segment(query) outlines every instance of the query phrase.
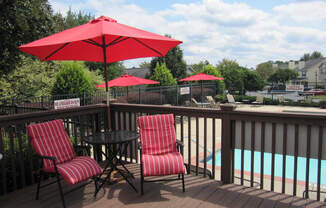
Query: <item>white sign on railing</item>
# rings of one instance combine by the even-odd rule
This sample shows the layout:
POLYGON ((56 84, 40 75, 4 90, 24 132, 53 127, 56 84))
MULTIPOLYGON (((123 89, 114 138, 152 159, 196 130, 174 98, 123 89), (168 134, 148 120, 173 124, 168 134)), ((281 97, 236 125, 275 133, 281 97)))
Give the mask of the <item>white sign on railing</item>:
POLYGON ((190 94, 190 87, 181 87, 180 90, 180 95, 190 94))
POLYGON ((304 90, 304 85, 286 85, 286 91, 299 91, 303 92, 304 90))
POLYGON ((75 107, 79 107, 80 105, 80 99, 78 98, 74 98, 72 99, 56 100, 54 102, 54 109, 62 109, 75 107))

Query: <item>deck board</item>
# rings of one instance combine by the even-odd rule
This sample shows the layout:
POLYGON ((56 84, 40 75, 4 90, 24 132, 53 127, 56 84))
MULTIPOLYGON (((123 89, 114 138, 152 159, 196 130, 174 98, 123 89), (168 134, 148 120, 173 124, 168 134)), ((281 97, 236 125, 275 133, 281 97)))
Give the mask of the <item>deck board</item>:
MULTIPOLYGON (((223 185, 220 181, 211 180, 202 176, 186 175, 185 178, 186 192, 182 193, 182 188, 181 181, 176 181, 153 183, 144 183, 144 190, 145 194, 142 196, 134 191, 128 184, 122 181, 112 185, 106 185, 100 191, 95 199, 93 198, 94 188, 93 182, 76 191, 66 195, 66 203, 68 207, 74 207, 97 208, 106 207, 115 208, 122 207, 126 208, 159 207, 178 208, 205 207, 229 207, 242 208, 289 207, 326 207, 325 203, 310 200, 306 200, 301 198, 242 186, 234 184, 223 185)), ((36 186, 31 186, 4 196, 0 197, 0 208, 12 207, 19 208, 31 207, 36 208, 47 208, 62 207, 57 186, 58 185, 54 184, 40 191, 40 200, 34 200, 35 196, 36 186)), ((128 164, 128 168, 133 172, 136 178, 135 183, 137 189, 140 189, 139 184, 139 165, 135 164, 128 164)), ((68 185, 64 184, 64 189, 70 188, 68 185)))

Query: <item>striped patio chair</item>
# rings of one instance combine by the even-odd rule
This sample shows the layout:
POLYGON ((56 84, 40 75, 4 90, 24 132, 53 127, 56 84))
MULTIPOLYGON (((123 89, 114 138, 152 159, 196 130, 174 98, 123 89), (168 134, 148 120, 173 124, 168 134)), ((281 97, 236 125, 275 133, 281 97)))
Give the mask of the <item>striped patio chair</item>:
POLYGON ((139 146, 140 150, 141 164, 140 166, 141 170, 141 192, 142 196, 144 194, 143 187, 144 182, 149 182, 162 181, 162 179, 158 180, 151 180, 145 181, 143 177, 149 176, 153 176, 178 175, 178 178, 172 179, 164 179, 167 180, 179 180, 181 174, 182 178, 182 184, 183 192, 185 191, 184 178, 185 169, 183 156, 179 152, 183 146, 183 142, 176 140, 174 124, 174 118, 173 114, 166 114, 164 115, 142 116, 138 118, 138 123, 140 131, 140 140, 141 144, 139 146))
POLYGON ((60 176, 70 185, 71 185, 93 178, 95 185, 95 193, 97 193, 97 187, 98 177, 103 171, 103 170, 94 159, 87 156, 76 156, 73 146, 64 128, 63 120, 56 120, 42 123, 34 124, 27 126, 28 135, 32 145, 35 150, 37 155, 41 162, 41 167, 36 195, 36 201, 39 197, 39 190, 44 187, 53 183, 40 186, 42 177, 44 173, 55 173, 63 206, 66 207, 63 192, 60 181, 60 176))

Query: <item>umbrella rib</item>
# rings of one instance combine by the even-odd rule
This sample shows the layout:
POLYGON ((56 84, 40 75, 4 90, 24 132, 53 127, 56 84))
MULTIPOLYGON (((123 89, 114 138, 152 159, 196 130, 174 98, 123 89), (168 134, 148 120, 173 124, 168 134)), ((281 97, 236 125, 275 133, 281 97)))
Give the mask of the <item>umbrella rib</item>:
POLYGON ((46 56, 44 60, 46 60, 55 54, 69 44, 71 43, 69 42, 67 43, 66 43, 51 53, 47 56, 46 56))
POLYGON ((121 36, 119 37, 110 43, 106 45, 106 47, 114 45, 126 40, 130 38, 131 37, 125 37, 124 39, 120 39, 123 37, 121 36))
POLYGON ((91 39, 87 39, 89 40, 83 40, 83 42, 87 42, 86 43, 101 47, 102 47, 102 45, 91 39))
POLYGON ((135 38, 132 38, 135 40, 139 43, 153 51, 159 55, 163 57, 163 54, 151 47, 139 40, 135 38))

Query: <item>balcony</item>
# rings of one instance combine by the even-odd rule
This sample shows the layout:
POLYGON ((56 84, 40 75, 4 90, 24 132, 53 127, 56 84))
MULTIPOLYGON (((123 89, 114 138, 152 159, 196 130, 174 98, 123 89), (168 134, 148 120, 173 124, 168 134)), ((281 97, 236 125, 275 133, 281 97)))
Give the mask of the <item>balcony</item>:
MULTIPOLYGON (((92 207, 96 208, 103 207, 194 207, 246 207, 250 208, 263 207, 322 207, 324 204, 320 202, 308 200, 278 193, 232 184, 223 185, 222 182, 190 174, 185 176, 186 192, 183 194, 180 182, 156 183, 145 184, 145 195, 141 196, 129 187, 128 183, 120 182, 113 185, 108 185, 100 191, 96 199, 93 198, 94 186, 90 184, 66 196, 67 207, 92 207)), ((42 190, 39 200, 34 200, 36 187, 34 185, 29 187, 9 194, 1 198, 1 207, 13 207, 18 208, 31 207, 35 208, 42 207, 61 207, 61 201, 55 185, 46 189, 42 190)), ((129 164, 128 169, 132 171, 136 177, 136 184, 139 184, 139 165, 135 164, 129 164)))
MULTIPOLYGON (((149 114, 174 113, 176 120, 176 129, 177 137, 184 142, 185 146, 183 153, 188 173, 186 177, 186 192, 182 193, 180 182, 156 183, 145 184, 145 195, 141 196, 133 191, 128 185, 123 182, 105 186, 105 191, 101 190, 96 199, 92 197, 94 188, 91 184, 68 195, 66 199, 68 207, 142 207, 146 206, 163 207, 169 206, 180 207, 285 207, 322 207, 326 205, 322 202, 326 196, 323 192, 326 188, 324 178, 325 172, 326 142, 326 115, 306 114, 237 111, 225 106, 221 109, 191 108, 181 107, 123 104, 115 103, 108 107, 101 104, 81 107, 72 109, 54 110, 13 115, 0 117, 0 150, 5 156, 0 162, 0 207, 60 207, 61 203, 55 184, 41 192, 39 201, 34 201, 35 187, 35 174, 38 169, 38 163, 33 159, 31 147, 26 136, 26 125, 32 122, 40 122, 60 118, 64 119, 67 131, 75 144, 83 144, 82 137, 109 127, 113 129, 137 129, 136 118, 141 115, 149 114)), ((119 156, 125 161, 136 176, 136 187, 139 183, 139 161, 136 143, 129 144, 127 153, 119 156)))

